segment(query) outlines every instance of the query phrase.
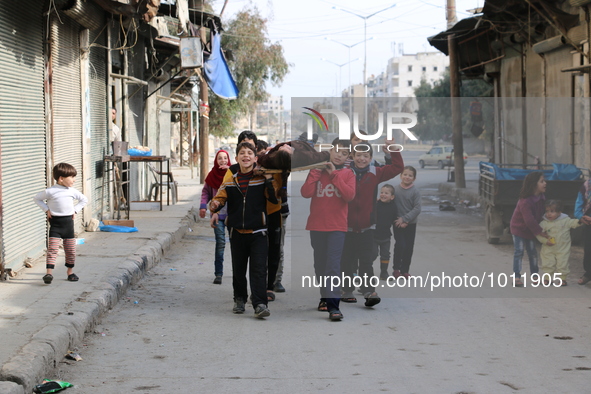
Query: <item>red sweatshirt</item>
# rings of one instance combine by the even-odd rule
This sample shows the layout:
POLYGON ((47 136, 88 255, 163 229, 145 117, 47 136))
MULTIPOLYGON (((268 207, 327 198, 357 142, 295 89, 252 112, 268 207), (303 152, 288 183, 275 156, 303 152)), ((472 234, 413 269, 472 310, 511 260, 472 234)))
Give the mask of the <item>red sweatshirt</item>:
POLYGON ((381 167, 376 167, 370 164, 368 171, 360 177, 362 178, 356 182, 356 190, 354 199, 349 203, 348 224, 349 231, 358 232, 372 227, 376 223, 375 216, 374 207, 377 197, 377 186, 382 182, 389 180, 402 173, 404 166, 403 160, 400 152, 391 152, 392 163, 381 167))
POLYGON ((301 195, 305 198, 311 198, 310 213, 305 230, 314 231, 338 231, 347 232, 347 225, 348 203, 355 197, 355 176, 352 170, 347 168, 342 169, 333 171, 330 176, 326 170, 311 170, 306 180, 301 188, 301 195))

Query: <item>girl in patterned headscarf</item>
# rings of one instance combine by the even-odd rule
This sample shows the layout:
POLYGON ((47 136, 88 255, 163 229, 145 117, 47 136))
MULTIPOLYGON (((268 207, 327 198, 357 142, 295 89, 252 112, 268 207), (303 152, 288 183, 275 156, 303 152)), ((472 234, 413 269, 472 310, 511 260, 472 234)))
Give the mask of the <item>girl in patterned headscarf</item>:
MULTIPOLYGON (((202 191, 201 201, 199 214, 201 218, 205 218, 207 205, 211 199, 215 196, 231 163, 230 156, 225 150, 219 150, 216 154, 214 161, 214 166, 207 176, 202 191)), ((225 226, 224 222, 227 215, 227 208, 223 207, 219 212, 212 215, 212 226, 214 230, 216 242, 214 267, 215 265, 215 275, 214 284, 222 284, 223 264, 225 245, 225 226)))

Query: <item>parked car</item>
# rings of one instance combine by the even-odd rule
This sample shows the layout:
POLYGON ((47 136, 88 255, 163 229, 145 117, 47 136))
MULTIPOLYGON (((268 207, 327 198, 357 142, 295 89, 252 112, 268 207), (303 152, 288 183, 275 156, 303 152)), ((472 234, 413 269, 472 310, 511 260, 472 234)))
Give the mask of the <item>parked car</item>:
MULTIPOLYGON (((422 169, 427 165, 435 165, 442 169, 446 166, 453 166, 454 159, 453 154, 453 145, 438 145, 432 147, 428 152, 424 154, 419 157, 419 164, 422 169)), ((464 164, 467 164, 467 159, 468 157, 464 151, 463 157, 464 159, 464 164)))

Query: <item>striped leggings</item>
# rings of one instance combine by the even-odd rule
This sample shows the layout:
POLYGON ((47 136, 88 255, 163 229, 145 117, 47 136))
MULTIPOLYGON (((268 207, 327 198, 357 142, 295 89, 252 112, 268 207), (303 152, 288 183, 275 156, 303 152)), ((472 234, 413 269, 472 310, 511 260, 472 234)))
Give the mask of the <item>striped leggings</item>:
MULTIPOLYGON (((46 257, 46 269, 54 269, 57 257, 60 244, 61 238, 49 237, 48 240, 48 245, 46 257)), ((65 266, 69 268, 73 268, 75 263, 76 251, 76 238, 64 238, 63 242, 65 254, 65 266)))

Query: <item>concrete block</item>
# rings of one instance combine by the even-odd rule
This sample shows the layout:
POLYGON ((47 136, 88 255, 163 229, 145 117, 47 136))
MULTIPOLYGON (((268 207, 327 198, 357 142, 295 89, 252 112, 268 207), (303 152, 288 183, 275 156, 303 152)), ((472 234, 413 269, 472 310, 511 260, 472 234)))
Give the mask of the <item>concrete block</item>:
MULTIPOLYGON (((72 324, 76 325, 80 324, 84 330, 85 333, 92 329, 95 325, 99 323, 101 314, 100 309, 98 303, 90 301, 92 302, 74 302, 71 306, 68 311, 73 313, 72 319, 77 320, 79 319, 79 322, 75 320, 72 324)), ((97 295, 101 292, 93 292, 89 299, 95 300, 97 295)))
POLYGON ((0 393, 5 394, 24 394, 25 392, 23 386, 18 385, 17 383, 6 381, 0 381, 0 393))
POLYGON ((53 371, 58 366, 54 363, 55 357, 55 352, 52 346, 46 343, 37 342, 33 341, 23 347, 19 353, 11 358, 9 362, 5 363, 0 371, 0 380, 6 380, 14 382, 24 387, 25 393, 30 393, 35 385, 40 384, 47 374, 53 371))
POLYGON ((33 335, 31 345, 36 342, 45 343, 51 346, 53 353, 48 355, 52 361, 59 362, 67 352, 73 339, 69 330, 65 325, 58 325, 51 323, 40 330, 40 331, 33 335))

